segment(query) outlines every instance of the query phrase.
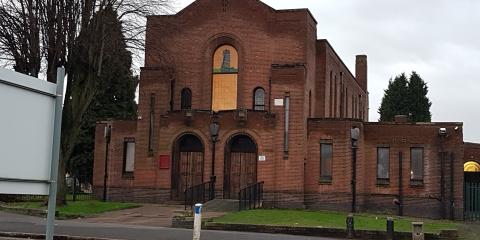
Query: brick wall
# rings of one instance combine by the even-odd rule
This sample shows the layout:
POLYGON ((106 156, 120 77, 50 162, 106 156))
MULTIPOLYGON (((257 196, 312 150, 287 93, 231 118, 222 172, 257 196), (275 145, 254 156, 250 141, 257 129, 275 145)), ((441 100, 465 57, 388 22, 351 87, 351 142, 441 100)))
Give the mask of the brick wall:
POLYGON ((367 69, 366 56, 361 56, 362 62, 357 55, 357 61, 363 64, 357 64, 357 80, 346 66, 327 40, 323 39, 317 41, 317 57, 316 61, 317 66, 316 95, 318 104, 316 106, 316 113, 315 117, 322 118, 348 118, 361 119, 368 122, 368 106, 367 81, 366 77, 367 69))
POLYGON ((476 143, 471 143, 465 142, 464 145, 464 158, 463 156, 464 162, 472 161, 476 161, 478 163, 480 163, 480 144, 476 143))
POLYGON ((455 206, 453 212, 456 219, 461 219, 463 215, 463 148, 462 141, 463 137, 461 124, 453 123, 411 124, 381 123, 366 123, 351 121, 328 119, 309 120, 309 150, 305 176, 305 199, 307 206, 315 208, 349 209, 351 202, 351 194, 352 151, 350 147, 350 129, 354 126, 360 127, 362 137, 359 142, 359 148, 357 152, 357 180, 358 208, 362 210, 376 210, 389 212, 398 210, 393 200, 399 198, 399 152, 403 153, 403 162, 402 166, 403 182, 404 213, 408 215, 434 217, 432 218, 449 217, 451 212, 450 201, 454 201, 455 206), (333 144, 333 178, 331 183, 320 183, 320 144, 321 140, 330 140, 333 144), (424 179, 421 185, 410 183, 410 147, 424 147, 424 179), (390 178, 388 183, 382 182, 377 182, 377 147, 390 147, 389 172, 390 178), (443 162, 443 179, 439 152, 447 152, 443 162), (446 128, 448 134, 444 137, 440 137, 438 133, 439 128, 446 128), (450 184, 453 172, 453 196, 450 188, 450 184), (449 164, 452 158, 453 165, 449 164))
MULTIPOLYGON (((136 121, 106 121, 97 124, 96 128, 95 139, 94 166, 93 181, 93 186, 95 191, 99 197, 103 195, 106 149, 107 151, 106 140, 104 136, 105 127, 111 127, 111 131, 112 133, 110 142, 108 148, 108 158, 107 167, 108 171, 107 186, 113 188, 129 188, 134 186, 134 176, 124 173, 124 146, 125 138, 135 138, 136 128, 136 121), (101 191, 97 190, 101 188, 101 191)), ((138 147, 138 143, 136 143, 136 148, 138 147)))
POLYGON ((365 166, 364 193, 387 195, 399 195, 399 155, 401 151, 403 158, 402 171, 403 179, 402 183, 406 214, 415 215, 426 215, 434 217, 449 217, 451 201, 455 203, 454 212, 456 219, 461 219, 463 215, 463 140, 463 131, 461 123, 382 123, 365 123, 365 166), (424 178, 422 185, 413 184, 410 180, 410 151, 412 147, 424 147, 424 178), (377 182, 376 175, 377 147, 390 147, 390 180, 388 184, 381 184, 377 182), (439 128, 446 128, 448 133, 444 136, 439 136, 439 128), (453 176, 453 193, 451 192, 450 183, 453 176), (446 152, 442 163, 440 152, 446 152))

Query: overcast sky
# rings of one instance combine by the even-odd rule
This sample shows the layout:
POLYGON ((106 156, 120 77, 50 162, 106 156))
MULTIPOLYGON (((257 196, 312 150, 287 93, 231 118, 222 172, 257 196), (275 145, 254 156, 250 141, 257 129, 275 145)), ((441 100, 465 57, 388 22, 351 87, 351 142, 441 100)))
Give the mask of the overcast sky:
MULTIPOLYGON (((375 121, 379 119, 378 109, 389 79, 403 72, 417 71, 429 86, 429 97, 433 104, 431 110, 434 121, 464 122, 464 140, 480 142, 480 10, 480 0, 374 0, 264 0, 265 3, 276 9, 309 8, 318 22, 317 29, 319 39, 327 38, 353 74, 355 69, 355 54, 368 54, 369 66, 370 121, 375 121)), ((181 10, 194 0, 177 0, 176 9, 181 10)))

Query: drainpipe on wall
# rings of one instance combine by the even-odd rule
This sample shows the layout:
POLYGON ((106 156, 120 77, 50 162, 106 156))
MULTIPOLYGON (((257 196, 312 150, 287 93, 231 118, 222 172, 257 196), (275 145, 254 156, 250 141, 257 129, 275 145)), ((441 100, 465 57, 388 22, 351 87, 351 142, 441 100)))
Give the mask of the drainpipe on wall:
POLYGON ((403 154, 401 151, 398 153, 399 169, 399 183, 398 181, 399 190, 398 195, 399 193, 398 200, 398 214, 399 216, 403 216, 403 154))
POLYGON ((455 154, 452 152, 451 151, 450 158, 450 220, 454 220, 455 212, 454 190, 454 166, 455 154))
POLYGON ((445 198, 445 159, 445 154, 443 151, 443 146, 442 149, 440 153, 439 152, 440 164, 440 199, 442 207, 442 209, 441 213, 442 219, 446 219, 445 198))

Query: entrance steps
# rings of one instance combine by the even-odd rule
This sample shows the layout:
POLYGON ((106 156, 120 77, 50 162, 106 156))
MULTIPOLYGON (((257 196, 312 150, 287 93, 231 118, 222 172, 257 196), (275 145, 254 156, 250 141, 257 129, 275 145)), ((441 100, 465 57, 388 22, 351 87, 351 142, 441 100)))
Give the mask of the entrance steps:
POLYGON ((239 200, 231 199, 214 199, 204 204, 203 207, 204 211, 211 212, 233 212, 238 211, 239 207, 239 200))

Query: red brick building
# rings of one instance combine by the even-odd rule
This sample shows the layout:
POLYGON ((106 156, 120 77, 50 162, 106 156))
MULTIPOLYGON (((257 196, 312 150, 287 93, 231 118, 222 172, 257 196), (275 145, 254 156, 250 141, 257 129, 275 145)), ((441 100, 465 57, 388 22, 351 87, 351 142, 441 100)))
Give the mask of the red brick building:
POLYGON ((147 23, 145 66, 141 71, 138 121, 110 121, 97 124, 94 175, 95 192, 101 196, 103 192, 105 168, 108 172, 107 195, 109 199, 160 203, 181 199, 186 188, 215 179, 216 198, 236 198, 240 188, 259 182, 264 181, 264 204, 269 206, 351 210, 353 194, 356 198, 355 209, 362 210, 397 212, 402 209, 405 215, 463 219, 463 177, 464 152, 462 123, 409 123, 400 117, 393 123, 368 123, 367 56, 357 55, 355 74, 351 73, 326 39, 317 39, 317 22, 308 9, 276 10, 257 0, 198 0, 175 15, 149 17, 147 23), (352 129, 358 129, 359 136, 353 147, 352 129), (106 143, 104 128, 111 128, 111 139, 106 143), (355 195, 352 191, 352 179, 356 184, 355 195))

